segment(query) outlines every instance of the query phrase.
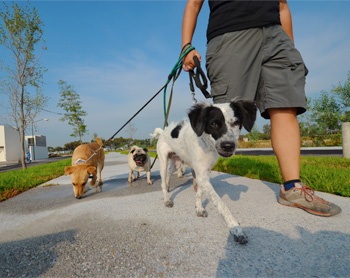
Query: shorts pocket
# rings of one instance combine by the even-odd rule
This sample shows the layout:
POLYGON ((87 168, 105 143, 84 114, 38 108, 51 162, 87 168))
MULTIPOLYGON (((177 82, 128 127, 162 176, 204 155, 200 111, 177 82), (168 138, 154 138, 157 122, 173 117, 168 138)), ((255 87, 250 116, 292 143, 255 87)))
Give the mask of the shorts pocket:
POLYGON ((228 85, 226 84, 221 83, 217 83, 215 84, 211 84, 211 94, 213 98, 218 97, 222 97, 227 95, 228 87, 228 85))

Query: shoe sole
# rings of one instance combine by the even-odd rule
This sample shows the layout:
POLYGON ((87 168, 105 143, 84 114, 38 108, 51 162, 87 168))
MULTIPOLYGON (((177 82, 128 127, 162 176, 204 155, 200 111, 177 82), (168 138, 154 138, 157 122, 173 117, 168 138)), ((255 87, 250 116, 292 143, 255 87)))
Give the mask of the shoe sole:
POLYGON ((302 206, 283 199, 279 197, 278 202, 279 203, 282 205, 292 207, 298 208, 302 209, 311 214, 319 216, 328 217, 333 216, 333 214, 331 213, 321 213, 302 206))

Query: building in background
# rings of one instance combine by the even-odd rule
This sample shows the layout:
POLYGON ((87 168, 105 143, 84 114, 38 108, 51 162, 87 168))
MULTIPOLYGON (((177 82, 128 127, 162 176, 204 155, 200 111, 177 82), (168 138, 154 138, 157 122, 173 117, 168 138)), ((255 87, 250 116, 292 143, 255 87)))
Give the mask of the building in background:
POLYGON ((20 161, 21 157, 20 141, 17 129, 8 125, 0 125, 0 162, 19 161, 20 161))
POLYGON ((29 150, 30 154, 31 160, 36 160, 48 158, 48 149, 46 141, 46 136, 40 135, 34 135, 32 136, 25 136, 25 145, 26 151, 29 150))
MULTIPOLYGON (((16 128, 6 125, 0 125, 0 162, 11 162, 20 161, 21 157, 21 150, 19 137, 18 132, 16 128)), ((36 160, 48 158, 48 149, 46 141, 46 136, 40 135, 32 135, 30 136, 25 136, 25 154, 29 150, 31 160, 36 160)))

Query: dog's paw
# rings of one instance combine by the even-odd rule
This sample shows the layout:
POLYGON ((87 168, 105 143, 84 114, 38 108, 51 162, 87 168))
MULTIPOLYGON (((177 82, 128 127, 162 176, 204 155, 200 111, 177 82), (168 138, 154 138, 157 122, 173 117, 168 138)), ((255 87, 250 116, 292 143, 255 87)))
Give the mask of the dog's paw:
POLYGON ((208 214, 206 210, 204 209, 200 210, 196 210, 196 213, 198 217, 208 217, 208 214))
POLYGON ((173 207, 173 203, 170 199, 169 201, 165 202, 165 206, 170 208, 173 207))
POLYGON ((248 243, 248 237, 242 230, 239 226, 230 229, 230 233, 233 235, 234 241, 240 243, 240 244, 244 244, 248 243))
POLYGON ((148 185, 152 185, 153 184, 152 181, 147 182, 148 185))

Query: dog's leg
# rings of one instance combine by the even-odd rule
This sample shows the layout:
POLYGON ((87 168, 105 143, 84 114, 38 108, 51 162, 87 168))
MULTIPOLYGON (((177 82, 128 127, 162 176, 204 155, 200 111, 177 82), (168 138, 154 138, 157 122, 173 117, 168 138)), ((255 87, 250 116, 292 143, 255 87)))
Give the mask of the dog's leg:
POLYGON ((164 198, 165 206, 168 207, 173 207, 173 202, 170 200, 168 191, 169 187, 169 180, 167 179, 169 174, 168 173, 168 154, 160 154, 160 152, 159 151, 158 156, 159 154, 160 166, 161 186, 162 188, 164 198))
POLYGON ((206 173, 201 173, 196 171, 197 175, 198 184, 198 188, 197 193, 201 188, 206 193, 217 208, 219 212, 222 216, 227 224, 229 228, 230 233, 232 234, 235 241, 244 244, 248 242, 248 238, 246 234, 242 230, 238 222, 234 218, 227 206, 224 203, 218 194, 217 194, 209 180, 209 173, 205 174, 206 173))
POLYGON ((177 171, 177 177, 179 178, 183 178, 183 173, 181 167, 182 166, 180 166, 177 171))
POLYGON ((96 182, 97 178, 97 175, 93 175, 91 182, 90 180, 90 185, 94 187, 94 191, 96 194, 97 190, 96 182))
POLYGON ((99 188, 99 192, 103 191, 102 190, 102 186, 103 184, 101 176, 102 169, 100 168, 102 168, 100 164, 98 164, 98 170, 97 168, 98 172, 98 182, 97 184, 99 188))
POLYGON ((196 175, 193 169, 191 169, 192 174, 193 178, 193 186, 195 191, 197 192, 198 184, 197 186, 196 175))
POLYGON ((90 184, 91 186, 95 186, 96 181, 97 179, 97 175, 93 174, 92 177, 91 182, 90 180, 90 184))
POLYGON ((175 157, 174 159, 174 163, 176 167, 177 171, 177 176, 178 178, 182 178, 183 177, 183 173, 184 171, 182 166, 182 162, 180 158, 179 157, 175 157))
POLYGON ((170 163, 167 165, 169 165, 167 169, 168 169, 166 175, 166 184, 167 192, 171 191, 170 190, 170 178, 173 172, 174 173, 176 170, 176 168, 173 156, 168 163, 170 163))
POLYGON ((152 182, 150 178, 151 178, 151 171, 147 171, 147 183, 148 185, 152 185, 152 182))
POLYGON ((130 167, 129 171, 129 175, 128 182, 130 182, 130 183, 135 180, 135 177, 133 173, 133 171, 130 167))
POLYGON ((136 180, 137 179, 141 178, 140 177, 140 172, 137 172, 136 180))
POLYGON ((200 187, 198 187, 196 191, 197 192, 196 195, 196 213, 198 217, 207 217, 208 215, 207 211, 203 208, 202 201, 202 188, 200 187))

